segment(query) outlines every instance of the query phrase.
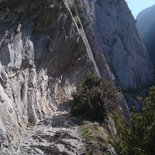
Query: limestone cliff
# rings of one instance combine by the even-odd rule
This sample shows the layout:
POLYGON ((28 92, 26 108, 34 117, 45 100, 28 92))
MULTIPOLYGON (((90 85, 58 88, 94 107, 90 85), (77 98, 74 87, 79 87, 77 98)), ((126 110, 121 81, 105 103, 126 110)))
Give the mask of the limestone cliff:
MULTIPOLYGON (((137 33, 134 20, 126 4, 123 0, 83 0, 79 1, 69 0, 1 0, 0 3, 0 112, 0 134, 1 154, 14 154, 7 148, 15 147, 14 150, 19 149, 17 146, 24 138, 28 131, 28 127, 37 123, 46 118, 50 118, 54 115, 58 105, 68 101, 71 97, 71 93, 75 88, 75 84, 82 79, 86 72, 94 72, 100 76, 109 80, 120 87, 125 91, 142 88, 149 84, 153 81, 153 70, 147 53, 137 33)), ((36 146, 33 153, 42 150, 39 154, 50 152, 50 149, 55 150, 56 154, 62 154, 54 147, 36 146)), ((48 133, 48 129, 44 129, 48 138, 50 133, 53 137, 52 129, 48 133)), ((60 138, 69 137, 68 135, 63 133, 65 135, 59 134, 60 138)), ((79 137, 74 135, 77 140, 73 149, 80 140, 79 137)), ((66 132, 71 132, 70 137, 74 129, 66 129, 66 132)), ((69 154, 79 152, 79 149, 73 150, 69 154)), ((24 154, 22 148, 18 154, 24 154)), ((44 138, 40 132, 38 137, 44 138)), ((29 150, 25 150, 25 154, 29 154, 29 150)), ((49 142, 45 135, 44 140, 49 142)), ((124 100, 124 108, 126 104, 124 100)), ((65 142, 61 142, 63 146, 65 142)))
MULTIPOLYGON (((100 71, 102 74, 102 64, 101 57, 105 58, 116 80, 116 83, 122 88, 126 90, 140 88, 151 81, 152 77, 152 70, 148 55, 139 36, 135 27, 135 22, 133 17, 125 1, 121 0, 109 0, 111 1, 103 0, 92 0, 94 1, 81 0, 82 5, 84 13, 82 20, 86 34, 93 52, 95 60, 98 65, 100 71), (146 77, 147 74, 150 77, 146 77)), ((82 16, 82 12, 80 15, 82 16)))

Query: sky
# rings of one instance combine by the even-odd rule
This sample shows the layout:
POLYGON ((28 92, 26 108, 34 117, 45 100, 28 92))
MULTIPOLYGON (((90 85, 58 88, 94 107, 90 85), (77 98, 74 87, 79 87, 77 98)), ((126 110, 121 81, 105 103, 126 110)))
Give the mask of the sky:
POLYGON ((138 14, 140 12, 144 9, 149 7, 153 5, 154 3, 155 5, 155 0, 126 0, 126 2, 127 2, 130 9, 135 18, 136 18, 136 17, 138 14))

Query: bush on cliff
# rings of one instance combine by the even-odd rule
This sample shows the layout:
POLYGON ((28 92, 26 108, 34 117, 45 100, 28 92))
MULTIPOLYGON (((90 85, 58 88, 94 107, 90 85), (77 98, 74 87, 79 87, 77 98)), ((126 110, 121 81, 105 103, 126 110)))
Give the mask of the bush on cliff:
POLYGON ((85 116, 86 119, 89 119, 95 121, 104 121, 104 120, 107 116, 108 112, 110 112, 114 107, 115 104, 116 106, 117 99, 117 95, 118 91, 117 90, 110 82, 106 81, 91 73, 88 73, 84 79, 84 80, 79 83, 76 90, 73 94, 73 105, 71 111, 73 115, 81 115, 85 116))

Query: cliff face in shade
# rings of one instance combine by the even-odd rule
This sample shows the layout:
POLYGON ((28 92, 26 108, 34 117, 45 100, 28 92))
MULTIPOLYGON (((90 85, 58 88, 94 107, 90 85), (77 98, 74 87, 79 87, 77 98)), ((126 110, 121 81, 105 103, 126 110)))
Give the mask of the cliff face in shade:
MULTIPOLYGON (((0 118, 1 154, 10 154, 8 147, 15 146, 15 150, 20 142, 24 140, 24 136, 28 132, 27 128, 46 118, 52 118, 57 109, 57 105, 64 103, 71 99, 71 94, 75 88, 76 83, 82 79, 87 72, 93 72, 102 77, 109 80, 120 87, 125 91, 142 88, 153 82, 153 70, 147 53, 137 33, 134 20, 126 4, 123 0, 83 0, 79 1, 67 0, 14 0, 4 0, 0 2, 0 118)), ((39 149, 44 153, 51 150, 57 153, 62 153, 63 149, 56 146, 39 146, 35 145, 36 150, 39 149)), ((69 128, 65 130, 70 133, 71 141, 75 130, 69 128)), ((48 129, 40 128, 45 131, 44 135, 53 137, 53 133, 48 133, 48 129)), ((26 150, 24 145, 18 154, 23 154, 22 149, 28 154, 29 150, 26 150)), ((53 131, 60 132, 59 136, 65 137, 67 133, 62 132, 65 136, 62 135, 58 128, 53 131)), ((79 137, 75 134, 76 140, 74 148, 80 141, 79 137)), ((122 104, 125 110, 127 109, 125 100, 122 104)), ((49 142, 47 139, 39 134, 38 136, 49 142)), ((73 149, 73 153, 80 151, 73 149)))
POLYGON ((155 23, 155 19, 153 18, 155 14, 155 5, 152 6, 140 12, 137 17, 137 28, 142 39, 143 40, 146 47, 151 58, 153 63, 154 63, 155 57, 155 33, 154 29, 155 23))
POLYGON ((117 84, 122 88, 127 90, 130 89, 135 89, 144 85, 149 81, 151 81, 152 77, 152 70, 149 58, 147 53, 140 39, 135 26, 135 22, 133 17, 127 6, 126 2, 122 1, 114 0, 109 1, 105 0, 100 0, 86 1, 88 0, 83 1, 81 0, 84 12, 84 17, 88 19, 89 23, 84 19, 82 19, 85 30, 88 39, 92 48, 96 62, 100 67, 102 71, 102 66, 100 62, 99 55, 104 55, 111 70, 114 75, 117 84), (145 76, 151 73, 150 79, 145 76))

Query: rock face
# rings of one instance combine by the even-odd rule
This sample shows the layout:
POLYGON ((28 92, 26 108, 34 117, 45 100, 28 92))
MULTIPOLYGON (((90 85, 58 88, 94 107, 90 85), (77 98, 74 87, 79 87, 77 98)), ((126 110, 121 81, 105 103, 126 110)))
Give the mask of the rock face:
MULTIPOLYGON (((18 143, 23 141, 24 137, 28 132, 27 127, 34 125, 43 119, 52 117, 58 105, 68 101, 71 97, 71 93, 75 88, 76 83, 83 78, 86 72, 94 72, 100 76, 111 81, 126 91, 133 89, 142 88, 153 81, 153 70, 148 56, 135 28, 135 24, 126 4, 123 0, 83 0, 79 1, 69 0, 26 0, 1 0, 0 3, 0 145, 1 154, 10 154, 5 151, 14 146, 16 150, 18 143)), ((79 137, 75 136, 77 140, 76 143, 80 141, 79 137)), ((70 135, 77 132, 74 130, 70 135)), ((51 130, 50 136, 54 135, 51 130)), ((70 129, 65 129, 69 132, 70 129)), ((47 134, 45 128, 45 135, 47 134)))
POLYGON ((86 37, 83 31, 79 29, 67 5, 62 1, 28 1, 22 0, 24 1, 10 1, 1 5, 0 16, 1 25, 0 30, 0 67, 0 108, 1 112, 0 119, 0 124, 2 140, 1 143, 1 148, 10 147, 7 145, 18 144, 21 139, 20 137, 26 132, 26 127, 35 124, 41 120, 48 117, 52 117, 53 113, 55 110, 56 105, 64 102, 70 98, 70 94, 74 90, 76 82, 80 80, 86 71, 90 71, 99 73, 86 37))
POLYGON ((151 58, 153 63, 154 63, 155 57, 155 33, 154 29, 155 23, 155 19, 153 17, 155 14, 155 5, 152 6, 144 10, 138 14, 137 19, 137 29, 138 29, 140 36, 141 34, 142 40, 143 40, 146 47, 151 58))
POLYGON ((152 77, 151 65, 149 61, 148 55, 140 39, 136 29, 134 19, 129 10, 125 1, 119 0, 109 0, 111 1, 103 0, 95 0, 89 1, 85 0, 81 0, 82 5, 84 9, 84 15, 85 19, 82 20, 86 33, 88 39, 92 48, 96 62, 99 67, 99 71, 100 69, 102 73, 102 62, 99 57, 105 57, 108 64, 116 80, 116 83, 122 88, 126 90, 131 89, 135 89, 144 85, 151 81, 152 77), (150 78, 146 77, 149 73, 150 78))

